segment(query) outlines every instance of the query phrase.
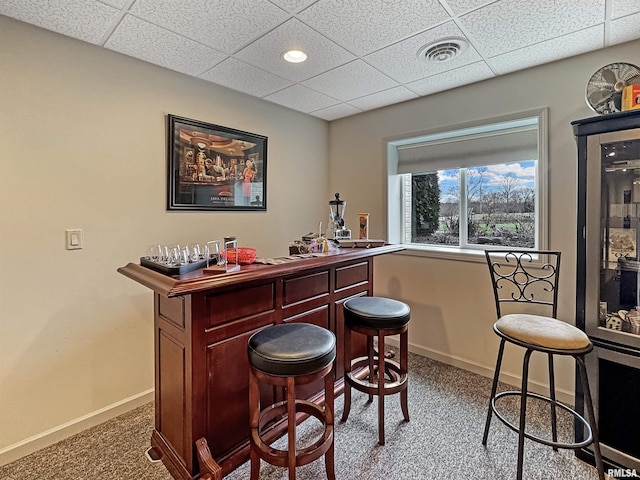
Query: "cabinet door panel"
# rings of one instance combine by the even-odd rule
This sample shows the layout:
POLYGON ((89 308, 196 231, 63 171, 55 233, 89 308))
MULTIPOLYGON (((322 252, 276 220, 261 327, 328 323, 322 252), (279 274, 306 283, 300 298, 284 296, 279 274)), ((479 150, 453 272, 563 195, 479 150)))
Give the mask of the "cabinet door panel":
MULTIPOLYGON (((208 379, 206 406, 207 439, 213 456, 217 458, 228 452, 233 448, 247 441, 249 437, 248 375, 249 367, 247 353, 248 338, 256 331, 251 331, 223 341, 207 346, 207 356, 206 360, 208 379)), ((265 385, 261 385, 261 406, 273 403, 273 388, 265 385)))
POLYGON ((181 458, 187 458, 186 445, 190 443, 185 437, 185 419, 183 415, 185 410, 186 388, 186 349, 181 343, 161 330, 158 330, 158 357, 157 390, 156 397, 158 402, 157 409, 159 416, 156 420, 157 428, 164 438, 173 448, 181 458))

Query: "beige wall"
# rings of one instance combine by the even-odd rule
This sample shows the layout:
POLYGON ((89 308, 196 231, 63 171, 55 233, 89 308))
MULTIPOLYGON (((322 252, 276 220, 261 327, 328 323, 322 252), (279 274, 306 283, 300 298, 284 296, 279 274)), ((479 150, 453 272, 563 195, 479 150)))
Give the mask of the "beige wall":
POLYGON ((115 269, 143 255, 147 244, 202 241, 234 233, 243 245, 256 247, 260 256, 287 255, 289 241, 313 230, 328 216, 328 131, 327 122, 204 82, 0 16, 0 321, 0 463, 89 424, 153 398, 152 292, 117 273, 115 269), (268 136, 268 212, 166 212, 166 167, 165 115, 169 113, 262 134, 268 136), (77 251, 65 251, 65 228, 83 228, 85 249, 77 251))
MULTIPOLYGON (((563 251, 559 315, 572 323, 575 318, 576 168, 576 148, 570 121, 596 115, 585 104, 584 94, 586 83, 595 71, 606 64, 619 61, 640 64, 640 41, 615 47, 504 76, 457 89, 332 122, 330 126, 330 185, 348 201, 347 224, 356 225, 358 211, 371 212, 371 238, 386 238, 386 159, 383 139, 488 118, 541 107, 549 107, 549 247, 563 251)), ((410 256, 394 255, 377 260, 376 291, 405 300, 413 307, 409 341, 413 350, 488 376, 493 374, 498 340, 490 328, 496 317, 486 264, 410 256)), ((564 392, 564 398, 571 399, 573 388, 573 366, 566 361, 559 366, 558 385, 564 392)), ((505 358, 505 380, 520 377, 521 354, 508 349, 505 358)), ((534 364, 533 380, 546 385, 544 361, 534 364)))
MULTIPOLYGON (((550 247, 564 251, 560 315, 571 322, 574 316, 576 152, 569 121, 594 115, 584 103, 584 86, 593 71, 616 60, 640 64, 639 41, 333 122, 328 129, 325 122, 194 79, 20 23, 0 16, 0 330, 0 464, 43 444, 150 399, 153 386, 151 292, 115 272, 116 268, 138 258, 149 243, 204 240, 232 233, 263 255, 285 255, 288 241, 316 228, 320 220, 326 221, 328 193, 338 191, 348 201, 347 225, 354 228, 359 210, 371 213, 370 237, 386 237, 386 173, 383 138, 540 107, 549 106, 549 163, 550 247), (165 116, 167 112, 269 136, 268 213, 170 213, 165 211, 165 116), (64 250, 64 229, 83 228, 86 247, 80 251, 64 250)), ((408 301, 413 311, 410 339, 413 350, 490 376, 498 343, 490 328, 495 316, 485 264, 396 255, 376 260, 377 292, 408 301)), ((573 388, 572 365, 561 364, 558 383, 569 396, 573 388)), ((508 350, 505 369, 515 377, 519 376, 518 357, 508 350)), ((545 382, 537 370, 533 378, 545 382)))

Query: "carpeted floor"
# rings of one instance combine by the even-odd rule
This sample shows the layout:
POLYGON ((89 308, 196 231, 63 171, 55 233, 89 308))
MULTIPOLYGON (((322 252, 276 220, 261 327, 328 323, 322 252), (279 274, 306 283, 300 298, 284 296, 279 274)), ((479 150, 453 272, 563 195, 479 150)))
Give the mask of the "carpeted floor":
MULTIPOLYGON (((342 480, 409 480, 436 479, 459 480, 512 480, 515 476, 517 436, 494 417, 487 447, 481 445, 491 380, 411 353, 409 396, 410 422, 403 422, 398 396, 386 398, 386 446, 377 446, 377 400, 368 404, 366 395, 354 391, 351 413, 346 423, 339 422, 342 412, 342 396, 336 399, 335 463, 336 477, 342 480)), ((172 480, 162 463, 151 463, 145 456, 153 426, 153 403, 146 405, 0 468, 0 479, 5 480, 72 480, 92 479, 111 480, 172 480)), ((587 480, 598 479, 595 469, 575 458, 573 451, 554 452, 551 448, 528 441, 525 445, 524 477, 528 480, 587 480)), ((531 432, 546 432, 548 407, 532 400, 528 418, 531 432)), ((298 480, 316 480, 325 478, 324 461, 320 460, 297 469, 298 480)), ((286 469, 273 467, 262 462, 261 480, 288 479, 286 469)), ((317 420, 310 419, 299 426, 300 443, 312 440, 317 432, 317 420)), ((566 441, 572 438, 572 421, 565 413, 559 416, 560 437, 566 441)), ((249 464, 244 464, 227 476, 226 480, 249 479, 249 464)), ((516 418, 517 405, 515 400, 511 405, 503 404, 510 418, 516 418)))

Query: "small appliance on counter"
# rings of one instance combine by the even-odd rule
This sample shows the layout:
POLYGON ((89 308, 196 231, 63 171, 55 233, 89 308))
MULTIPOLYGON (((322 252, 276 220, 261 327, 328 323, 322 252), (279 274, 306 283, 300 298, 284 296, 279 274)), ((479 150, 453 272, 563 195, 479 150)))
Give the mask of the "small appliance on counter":
POLYGON ((330 219, 329 225, 326 234, 327 239, 342 240, 346 240, 351 239, 351 230, 345 227, 344 216, 347 201, 340 199, 340 193, 335 193, 335 199, 329 201, 330 219))

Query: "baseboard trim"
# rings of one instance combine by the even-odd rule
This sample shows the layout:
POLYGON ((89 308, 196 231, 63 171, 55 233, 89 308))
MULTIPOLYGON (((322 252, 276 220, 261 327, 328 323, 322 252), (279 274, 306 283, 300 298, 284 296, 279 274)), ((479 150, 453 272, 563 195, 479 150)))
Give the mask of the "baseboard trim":
POLYGON ((95 426, 154 400, 154 388, 145 391, 65 423, 16 443, 0 449, 0 467, 7 464, 87 429, 95 426))
MULTIPOLYGON (((490 378, 493 378, 494 372, 494 366, 488 367, 457 356, 418 345, 409 343, 409 351, 458 368, 490 378)), ((521 376, 514 375, 501 371, 500 381, 513 386, 519 390, 521 383, 521 376)), ((563 389, 556 388, 556 396, 559 401, 569 405, 574 405, 574 393, 563 389)), ((534 392, 543 395, 548 395, 548 384, 544 384, 530 380, 529 385, 529 389, 534 392)), ((385 341, 397 348, 399 344, 398 340, 394 338, 389 338, 385 341)))

